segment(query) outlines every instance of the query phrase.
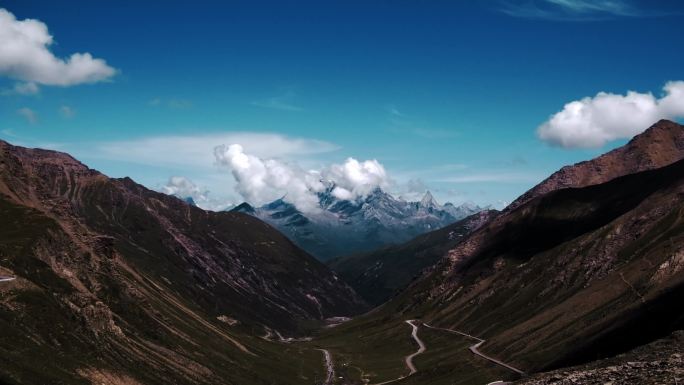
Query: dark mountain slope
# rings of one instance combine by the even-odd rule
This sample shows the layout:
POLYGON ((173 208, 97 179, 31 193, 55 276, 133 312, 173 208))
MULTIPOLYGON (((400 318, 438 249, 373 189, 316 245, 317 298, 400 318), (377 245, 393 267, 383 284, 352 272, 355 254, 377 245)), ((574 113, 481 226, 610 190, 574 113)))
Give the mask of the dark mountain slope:
POLYGON ((466 236, 496 216, 498 212, 494 210, 488 210, 477 213, 441 229, 421 235, 406 243, 384 248, 368 253, 338 258, 327 264, 352 286, 358 294, 371 304, 376 306, 385 302, 400 290, 404 289, 421 271, 433 265, 443 257, 447 251, 453 248, 466 236))
POLYGON ((618 353, 663 336, 675 329, 684 327, 684 311, 678 304, 684 285, 684 178, 684 160, 663 168, 620 177, 604 184, 577 189, 558 190, 534 199, 495 219, 454 248, 432 271, 389 307, 406 311, 419 311, 434 322, 481 336, 488 340, 481 350, 532 371, 589 360, 618 353))
POLYGON ((684 344, 684 331, 678 331, 667 337, 609 359, 601 360, 588 364, 536 375, 521 381, 519 385, 557 385, 574 384, 601 385, 609 383, 621 384, 653 385, 679 383, 674 380, 684 378, 684 356, 681 351, 684 344))
POLYGON ((0 273, 18 277, 15 281, 0 283, 0 383, 81 383, 102 382, 115 384, 222 383, 248 384, 295 383, 321 371, 320 352, 300 350, 287 353, 285 347, 257 338, 274 330, 286 335, 301 333, 306 324, 332 316, 356 314, 365 307, 352 290, 321 264, 263 222, 241 213, 207 213, 178 199, 150 191, 128 179, 112 180, 63 153, 21 148, 0 141, 0 255, 0 273))

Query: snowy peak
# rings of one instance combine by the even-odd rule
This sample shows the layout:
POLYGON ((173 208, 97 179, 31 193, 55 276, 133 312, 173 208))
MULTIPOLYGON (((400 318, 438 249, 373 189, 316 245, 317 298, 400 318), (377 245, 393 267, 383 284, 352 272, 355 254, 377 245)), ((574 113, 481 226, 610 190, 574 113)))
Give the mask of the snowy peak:
POLYGON ((299 211, 294 205, 281 198, 256 209, 245 203, 233 209, 255 216, 277 228, 302 248, 320 259, 325 260, 342 255, 373 250, 391 244, 403 243, 423 233, 441 228, 482 210, 482 208, 472 205, 455 206, 450 203, 440 206, 429 190, 420 202, 409 202, 396 198, 379 188, 374 189, 366 195, 350 200, 339 199, 333 192, 335 186, 331 185, 318 194, 320 211, 313 213, 299 211))
POLYGON ((429 190, 428 190, 420 202, 420 206, 426 208, 439 208, 440 206, 435 199, 429 190))

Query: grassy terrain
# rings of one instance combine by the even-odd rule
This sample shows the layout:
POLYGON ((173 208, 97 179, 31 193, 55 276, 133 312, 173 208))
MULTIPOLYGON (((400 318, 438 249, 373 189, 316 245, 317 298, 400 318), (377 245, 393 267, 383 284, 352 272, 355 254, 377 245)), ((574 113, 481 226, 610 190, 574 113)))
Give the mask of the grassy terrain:
POLYGON ((331 350, 336 369, 336 374, 360 384, 364 378, 369 380, 373 383, 394 379, 406 374, 408 370, 404 363, 404 357, 417 350, 417 345, 410 335, 411 327, 401 320, 397 319, 362 317, 363 318, 323 331, 310 345, 331 350))
POLYGON ((417 385, 421 384, 442 385, 483 385, 498 380, 516 379, 516 374, 471 353, 467 348, 476 342, 463 336, 444 331, 421 327, 418 335, 424 342, 427 348, 426 352, 413 360, 419 372, 397 384, 404 385, 417 385))
POLYGON ((219 379, 227 384, 291 384, 314 383, 317 378, 324 378, 322 354, 310 347, 266 341, 256 336, 247 327, 229 327, 190 303, 186 303, 169 289, 141 281, 123 271, 108 270, 91 272, 93 279, 100 283, 97 294, 114 312, 114 323, 122 329, 123 336, 115 336, 102 325, 92 324, 93 320, 105 322, 96 316, 83 317, 81 312, 96 312, 95 300, 76 291, 35 253, 37 245, 46 245, 54 256, 66 260, 74 257, 69 240, 55 222, 41 213, 0 199, 0 217, 12 219, 0 222, 0 265, 3 273, 16 276, 17 280, 1 284, 0 290, 0 384, 90 384, 78 371, 93 369, 124 375, 145 384, 186 383, 215 383, 219 379), (125 287, 133 283, 139 292, 150 291, 144 302, 133 302, 125 287), (255 356, 244 353, 222 335, 229 336, 247 347, 255 356), (80 306, 83 310, 76 312, 69 306, 80 306))
MULTIPOLYGON (((305 345, 331 350, 335 364, 336 376, 344 379, 336 378, 335 384, 372 384, 396 379, 409 373, 404 361, 406 356, 417 351, 418 345, 411 336, 412 328, 402 318, 394 317, 382 307, 375 312, 361 317, 339 326, 322 331, 315 339, 305 345)), ((496 380, 516 378, 516 374, 472 354, 468 349, 475 341, 455 334, 424 327, 420 321, 415 322, 419 324, 418 337, 425 343, 427 350, 413 359, 418 373, 393 383, 399 384, 472 385, 482 385, 496 380)))

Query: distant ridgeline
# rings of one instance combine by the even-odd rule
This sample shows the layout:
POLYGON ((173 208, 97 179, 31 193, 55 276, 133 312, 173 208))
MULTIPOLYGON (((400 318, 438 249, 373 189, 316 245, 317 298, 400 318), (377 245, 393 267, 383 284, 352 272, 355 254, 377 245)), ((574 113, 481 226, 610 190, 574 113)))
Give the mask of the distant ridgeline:
POLYGON ((370 251, 384 246, 405 242, 421 234, 439 229, 475 213, 487 209, 468 203, 458 206, 448 203, 440 206, 428 190, 420 202, 409 202, 398 199, 378 188, 367 195, 353 200, 344 200, 336 198, 332 193, 334 185, 319 194, 319 203, 322 210, 316 213, 305 213, 299 210, 292 204, 280 199, 257 208, 245 203, 230 210, 252 215, 274 226, 301 247, 319 259, 326 261, 338 256, 370 251))

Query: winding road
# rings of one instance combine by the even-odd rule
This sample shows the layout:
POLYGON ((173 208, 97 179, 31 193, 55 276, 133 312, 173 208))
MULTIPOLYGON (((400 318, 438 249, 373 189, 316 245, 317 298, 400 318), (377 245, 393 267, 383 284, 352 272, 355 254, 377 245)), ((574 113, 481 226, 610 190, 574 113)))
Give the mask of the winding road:
POLYGON ((369 385, 383 385, 392 383, 406 378, 416 373, 417 369, 413 363, 413 359, 426 351, 426 347, 424 343, 418 336, 418 326, 414 322, 417 320, 406 320, 405 322, 412 327, 411 337, 415 340, 419 347, 417 351, 405 357, 405 363, 409 371, 408 375, 401 376, 395 379, 379 383, 371 384, 369 385))
MULTIPOLYGON (((404 358, 406 367, 410 370, 408 374, 399 377, 395 379, 367 385, 383 385, 393 383, 404 379, 414 374, 418 371, 413 362, 413 359, 427 350, 426 346, 423 341, 419 338, 418 333, 419 325, 416 324, 417 320, 405 320, 405 322, 412 327, 411 336, 418 345, 418 350, 404 358)), ((444 328, 434 327, 425 323, 421 324, 429 329, 439 330, 460 335, 473 340, 478 341, 473 345, 469 346, 469 350, 474 354, 493 363, 515 372, 521 375, 525 375, 525 372, 479 351, 479 347, 487 341, 457 330, 444 328)), ((332 385, 334 377, 334 367, 331 353, 325 349, 316 349, 324 353, 327 375, 324 385, 332 385)), ((511 383, 504 381, 496 381, 487 385, 506 385, 511 383)))
POLYGON ((471 345, 468 349, 474 354, 491 362, 515 372, 521 375, 527 374, 521 370, 514 367, 501 361, 487 355, 483 353, 478 350, 479 347, 487 341, 462 332, 457 330, 442 328, 434 327, 427 324, 423 323, 424 326, 435 330, 440 330, 461 335, 466 337, 477 341, 477 344, 471 345))
POLYGON ((407 320, 406 323, 410 325, 413 329, 411 335, 416 342, 419 346, 418 350, 405 358, 405 362, 410 371, 409 376, 417 372, 417 370, 413 362, 413 358, 425 352, 426 347, 422 340, 420 340, 417 334, 418 330, 418 325, 414 325, 415 320, 407 320))
POLYGON ((322 385, 333 385, 333 381, 335 373, 334 372, 334 366, 331 353, 328 350, 324 349, 316 349, 322 352, 324 354, 326 370, 326 377, 325 381, 322 385))

